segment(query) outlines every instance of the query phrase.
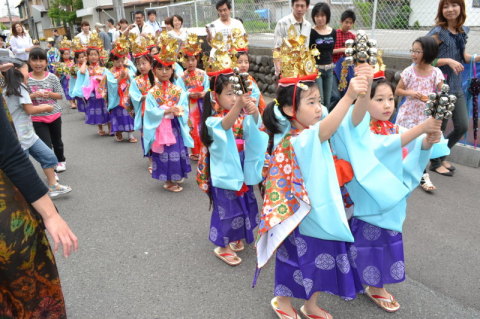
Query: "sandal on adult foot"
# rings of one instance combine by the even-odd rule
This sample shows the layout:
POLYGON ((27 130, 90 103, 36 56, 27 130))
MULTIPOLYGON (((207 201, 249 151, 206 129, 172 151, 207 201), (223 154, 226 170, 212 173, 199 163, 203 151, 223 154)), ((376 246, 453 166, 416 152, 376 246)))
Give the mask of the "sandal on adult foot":
POLYGON ((430 168, 430 171, 436 172, 438 174, 445 176, 453 176, 453 172, 447 169, 447 172, 440 172, 436 170, 441 167, 443 166, 441 166, 437 168, 430 168))
POLYGON ((304 317, 305 316, 308 319, 332 319, 333 317, 329 312, 324 309, 319 307, 321 311, 325 312, 325 316, 320 316, 312 314, 307 314, 307 312, 305 310, 305 306, 303 305, 300 309, 300 311, 304 317))
POLYGON ((239 252, 244 250, 246 248, 241 240, 239 240, 229 243, 229 245, 230 249, 236 252, 239 252))
POLYGON ((164 184, 163 187, 164 189, 169 191, 172 192, 180 192, 184 189, 183 188, 176 184, 172 184, 170 185, 164 184))
POLYGON ((214 250, 214 254, 215 254, 217 258, 221 259, 222 261, 231 266, 235 266, 239 265, 242 261, 243 260, 234 253, 226 253, 228 252, 222 253, 221 251, 221 247, 216 247, 214 250))
POLYGON ((295 315, 293 317, 289 315, 285 312, 279 309, 279 306, 277 298, 278 297, 274 297, 271 301, 271 306, 274 311, 278 317, 280 319, 301 319, 296 310, 293 307, 292 310, 293 310, 295 315))
POLYGON ((450 162, 446 162, 450 165, 448 167, 442 164, 442 166, 446 168, 447 169, 452 172, 456 170, 456 167, 451 164, 450 162))
POLYGON ((392 294, 391 296, 391 293, 389 298, 378 295, 375 295, 371 294, 369 288, 371 287, 366 287, 365 290, 366 295, 379 307, 387 312, 391 313, 394 312, 398 311, 400 307, 400 305, 396 300, 392 294))
POLYGON ((436 190, 436 188, 431 181, 428 173, 424 173, 426 174, 423 174, 420 184, 421 188, 426 192, 430 193, 435 190, 436 190))

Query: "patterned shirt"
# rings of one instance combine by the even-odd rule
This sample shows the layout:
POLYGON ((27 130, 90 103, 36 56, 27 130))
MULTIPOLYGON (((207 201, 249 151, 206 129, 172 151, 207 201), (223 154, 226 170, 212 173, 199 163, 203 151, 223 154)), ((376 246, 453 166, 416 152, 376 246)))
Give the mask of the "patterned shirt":
MULTIPOLYGON (((340 29, 336 29, 336 41, 334 47, 334 49, 345 48, 345 42, 350 39, 354 40, 355 39, 355 35, 351 32, 350 31, 344 32, 340 29)), ((343 53, 335 53, 337 54, 333 54, 333 63, 335 63, 342 57, 346 55, 343 53)))
MULTIPOLYGON (((39 91, 46 91, 58 93, 63 96, 63 89, 57 76, 51 73, 46 72, 46 77, 40 80, 35 79, 30 76, 28 80, 28 85, 33 93, 39 91)), ((62 112, 62 108, 57 99, 33 98, 32 101, 34 105, 46 104, 55 106, 54 107, 53 111, 49 113, 43 113, 35 114, 35 117, 51 115, 62 112)))
POLYGON ((308 47, 310 34, 312 26, 311 23, 304 18, 302 22, 297 22, 292 13, 289 15, 284 17, 279 20, 275 28, 274 35, 274 48, 280 48, 283 38, 287 38, 289 27, 293 24, 297 30, 299 34, 304 35, 306 38, 305 45, 308 47))
MULTIPOLYGON (((429 31, 428 36, 437 35, 440 41, 438 58, 450 58, 461 63, 465 63, 464 58, 465 47, 467 42, 469 29, 468 27, 463 27, 464 32, 461 32, 457 34, 453 34, 448 30, 439 26, 438 26, 429 31)), ((448 65, 439 67, 444 74, 446 82, 450 87, 450 94, 458 93, 462 92, 462 88, 461 83, 462 77, 461 73, 457 75, 448 65)))

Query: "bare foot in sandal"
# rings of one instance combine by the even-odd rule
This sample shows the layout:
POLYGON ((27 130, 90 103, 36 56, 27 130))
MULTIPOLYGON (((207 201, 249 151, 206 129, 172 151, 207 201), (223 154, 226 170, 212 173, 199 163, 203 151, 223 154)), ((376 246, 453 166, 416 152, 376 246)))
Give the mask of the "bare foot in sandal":
POLYGON ((232 251, 228 246, 224 248, 222 247, 216 247, 214 250, 214 254, 220 259, 227 264, 231 266, 235 266, 239 265, 242 261, 240 257, 238 257, 236 253, 232 251))
POLYGON ((426 192, 430 193, 437 189, 436 188, 431 181, 428 173, 424 173, 426 174, 423 174, 420 184, 421 188, 426 192))
POLYGON ((184 189, 177 184, 170 181, 167 181, 163 186, 165 190, 167 190, 171 192, 180 192, 184 189))
POLYGON ((237 252, 243 251, 245 247, 242 241, 243 240, 240 240, 236 241, 229 243, 229 246, 232 251, 237 252))
POLYGON ((384 310, 388 312, 396 312, 400 308, 400 304, 396 300, 393 295, 387 292, 385 288, 380 288, 369 286, 365 288, 366 295, 378 306, 384 310))

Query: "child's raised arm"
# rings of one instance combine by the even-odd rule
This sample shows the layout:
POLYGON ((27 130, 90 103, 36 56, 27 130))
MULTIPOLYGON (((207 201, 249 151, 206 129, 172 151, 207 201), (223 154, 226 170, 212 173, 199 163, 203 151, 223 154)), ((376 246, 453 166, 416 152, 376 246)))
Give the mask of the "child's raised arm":
POLYGON ((24 110, 27 114, 32 115, 42 113, 47 113, 52 112, 54 108, 53 105, 43 104, 38 105, 28 104, 22 104, 24 110))
POLYGON ((247 93, 246 93, 241 96, 237 97, 237 98, 233 107, 222 120, 222 128, 225 130, 229 130, 235 123, 235 122, 243 108, 250 102, 251 102, 251 98, 249 94, 247 93))
MULTIPOLYGON (((401 134, 401 141, 402 147, 408 144, 415 139, 421 135, 427 133, 425 134, 429 135, 430 141, 432 141, 431 137, 436 135, 441 131, 441 127, 442 121, 434 119, 433 117, 429 117, 428 119, 412 128, 401 134)), ((422 149, 429 149, 433 143, 426 141, 429 139, 424 139, 422 149)))
POLYGON ((358 66, 357 69, 357 76, 350 81, 348 89, 345 95, 338 103, 331 113, 327 115, 325 119, 321 121, 321 128, 319 132, 319 137, 321 142, 328 140, 335 132, 355 99, 361 94, 363 95, 358 98, 352 117, 353 123, 355 126, 360 123, 364 116, 370 99, 371 81, 373 77, 373 70, 371 66, 365 63, 358 66))

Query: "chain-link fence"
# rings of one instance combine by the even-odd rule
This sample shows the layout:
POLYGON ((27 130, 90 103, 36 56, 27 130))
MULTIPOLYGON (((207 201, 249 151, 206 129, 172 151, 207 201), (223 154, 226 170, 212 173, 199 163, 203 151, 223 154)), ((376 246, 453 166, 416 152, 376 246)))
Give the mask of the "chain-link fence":
MULTIPOLYGON (((416 38, 424 35, 434 26, 439 0, 328 0, 331 10, 330 25, 334 28, 339 28, 341 14, 348 9, 352 9, 356 15, 355 30, 362 29, 368 31, 385 53, 403 55, 408 53, 412 43, 416 38)), ((242 21, 249 36, 251 46, 270 48, 273 47, 273 33, 278 20, 291 13, 291 0, 271 0, 267 1, 255 0, 232 0, 232 16, 242 21)), ((202 0, 177 3, 155 8, 149 8, 145 10, 155 9, 159 17, 171 16, 177 14, 183 17, 185 27, 202 27, 218 18, 215 8, 215 0, 207 1, 202 0)), ((467 13, 466 25, 471 27, 471 31, 467 45, 467 52, 480 52, 480 0, 465 0, 467 13)), ((306 19, 312 22, 311 9, 306 14, 306 19)), ((310 9, 319 1, 311 0, 310 9)))

